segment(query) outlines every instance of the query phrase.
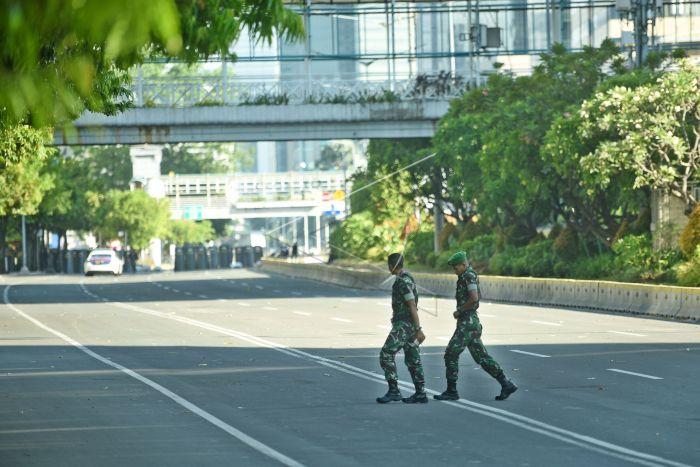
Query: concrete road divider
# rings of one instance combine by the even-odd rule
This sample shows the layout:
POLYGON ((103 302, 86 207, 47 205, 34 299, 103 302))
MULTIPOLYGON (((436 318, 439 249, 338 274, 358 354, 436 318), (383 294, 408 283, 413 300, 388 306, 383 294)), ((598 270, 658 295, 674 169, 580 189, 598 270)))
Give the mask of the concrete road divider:
MULTIPOLYGON (((700 288, 682 287, 602 281, 491 276, 481 275, 480 280, 483 299, 501 302, 541 305, 548 305, 631 313, 644 315, 700 321, 700 288)), ((389 278, 389 273, 383 274, 378 270, 360 267, 343 267, 334 265, 295 263, 270 259, 262 261, 264 270, 289 276, 319 281, 352 288, 390 290, 392 282, 389 278)), ((447 297, 454 297, 456 277, 451 274, 429 273, 413 273, 423 294, 447 297)))

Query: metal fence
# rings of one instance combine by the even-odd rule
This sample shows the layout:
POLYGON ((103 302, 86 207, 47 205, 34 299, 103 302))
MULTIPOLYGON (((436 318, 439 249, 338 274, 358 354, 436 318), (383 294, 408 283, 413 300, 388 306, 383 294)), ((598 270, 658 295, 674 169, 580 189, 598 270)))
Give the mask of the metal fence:
POLYGON ((443 73, 434 75, 423 75, 410 79, 374 81, 362 81, 353 79, 253 81, 215 76, 211 77, 171 77, 135 78, 132 89, 136 107, 183 107, 229 105, 272 105, 328 103, 359 103, 386 102, 410 100, 444 100, 456 97, 462 94, 466 88, 462 78, 443 73))
POLYGON ((232 200, 242 196, 258 196, 262 197, 278 195, 302 195, 306 192, 319 191, 331 192, 344 189, 346 181, 344 171, 314 171, 312 172, 291 172, 224 175, 183 175, 165 176, 161 178, 165 188, 166 197, 226 197, 232 200))

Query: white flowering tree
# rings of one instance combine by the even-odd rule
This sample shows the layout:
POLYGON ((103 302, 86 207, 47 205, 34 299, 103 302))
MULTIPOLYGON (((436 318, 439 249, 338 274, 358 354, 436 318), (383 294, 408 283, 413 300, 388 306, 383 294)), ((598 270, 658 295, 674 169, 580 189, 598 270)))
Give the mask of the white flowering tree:
POLYGON ((597 186, 607 187, 622 176, 632 174, 635 188, 647 187, 656 190, 667 192, 681 199, 690 207, 697 203, 691 189, 691 182, 697 180, 700 161, 700 69, 686 61, 680 61, 678 70, 664 74, 654 83, 631 89, 624 87, 615 87, 604 93, 599 93, 584 103, 580 111, 582 123, 578 133, 584 140, 594 135, 602 138, 596 148, 581 159, 588 183, 597 186))

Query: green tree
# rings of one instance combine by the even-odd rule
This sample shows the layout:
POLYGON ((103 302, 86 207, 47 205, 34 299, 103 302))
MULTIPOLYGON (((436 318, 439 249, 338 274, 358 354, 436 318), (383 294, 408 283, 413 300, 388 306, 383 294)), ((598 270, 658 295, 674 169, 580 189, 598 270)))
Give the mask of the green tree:
POLYGON ((198 59, 216 54, 235 60, 230 47, 246 29, 252 37, 270 41, 275 34, 299 38, 303 29, 301 18, 283 5, 283 0, 271 0, 262 4, 256 0, 152 0, 146 2, 133 0, 87 0, 68 2, 57 0, 0 0, 0 91, 0 122, 7 124, 27 122, 36 127, 68 122, 86 109, 111 114, 128 107, 130 94, 125 85, 129 79, 126 70, 143 60, 146 55, 165 56, 193 63, 198 59))
MULTIPOLYGON (((559 197, 559 202, 552 205, 553 211, 557 217, 563 219, 568 229, 574 232, 585 248, 587 243, 604 245, 606 249, 622 234, 623 225, 632 226, 634 234, 648 231, 649 207, 649 190, 634 189, 634 178, 629 171, 618 173, 615 183, 604 186, 586 183, 588 175, 582 164, 582 159, 595 150, 608 136, 608 132, 586 130, 582 131, 585 122, 580 106, 574 106, 556 119, 546 134, 540 152, 545 171, 554 181, 551 188, 559 197)), ((660 74, 645 68, 609 78, 596 89, 596 94, 618 86, 624 86, 631 89, 654 82, 660 74)), ((596 110, 596 118, 601 115, 596 110)), ((570 249, 569 253, 576 253, 570 249)))
POLYGON ((159 200, 151 197, 142 190, 129 191, 109 190, 98 210, 98 222, 95 229, 104 241, 118 238, 120 231, 124 233, 128 244, 137 251, 148 246, 151 238, 162 238, 168 235, 169 215, 168 201, 163 199, 159 200))
MULTIPOLYGON (((10 127, 0 127, 0 257, 4 257, 6 245, 6 236, 8 223, 11 216, 32 215, 36 213, 45 192, 51 188, 54 180, 44 172, 44 166, 54 150, 46 147, 44 143, 51 138, 50 132, 45 130, 37 130, 25 125, 19 125, 10 127)), ((0 261, 0 268, 4 268, 4 261, 0 261)))
POLYGON ((214 239, 215 233, 211 221, 203 221, 199 222, 188 220, 172 220, 169 225, 169 231, 166 237, 168 240, 177 245, 183 245, 186 243, 201 243, 214 239))
POLYGON ((541 56, 541 63, 530 76, 515 77, 498 73, 491 76, 484 88, 474 89, 452 104, 448 113, 441 121, 433 141, 439 157, 438 162, 448 175, 447 185, 461 196, 485 222, 498 228, 510 243, 523 244, 535 237, 538 227, 551 219, 552 212, 560 202, 558 179, 547 174, 549 167, 541 160, 540 151, 545 135, 555 119, 587 98, 605 77, 604 69, 609 63, 617 64, 620 49, 607 40, 598 48, 585 48, 583 52, 569 53, 560 45, 555 45, 551 52, 541 56))
POLYGON ((320 170, 338 170, 349 167, 352 163, 352 150, 344 144, 333 143, 323 147, 315 167, 320 170))
POLYGON ((166 145, 163 150, 163 158, 161 164, 161 173, 166 175, 172 172, 176 174, 207 174, 232 173, 242 171, 251 171, 255 163, 253 151, 246 146, 232 143, 180 143, 182 144, 166 145))
POLYGON ((697 178, 700 161, 700 69, 683 60, 678 71, 666 73, 656 82, 634 88, 619 86, 597 95, 583 105, 581 112, 582 121, 581 130, 583 137, 592 132, 606 135, 596 148, 581 159, 583 166, 589 175, 588 182, 595 186, 607 187, 616 182, 620 175, 630 173, 634 176, 633 188, 646 188, 668 192, 681 199, 690 207, 697 202, 690 188, 690 182, 697 178))

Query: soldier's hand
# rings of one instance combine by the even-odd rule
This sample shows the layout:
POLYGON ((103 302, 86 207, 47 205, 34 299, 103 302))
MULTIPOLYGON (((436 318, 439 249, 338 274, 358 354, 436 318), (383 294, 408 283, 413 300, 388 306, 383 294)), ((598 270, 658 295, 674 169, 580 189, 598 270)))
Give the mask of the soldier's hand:
POLYGON ((456 319, 460 318, 459 317, 460 312, 457 310, 456 309, 453 313, 453 317, 456 319))
POLYGON ((422 344, 426 337, 422 330, 418 330, 416 333, 416 338, 418 341, 418 342, 422 344))

